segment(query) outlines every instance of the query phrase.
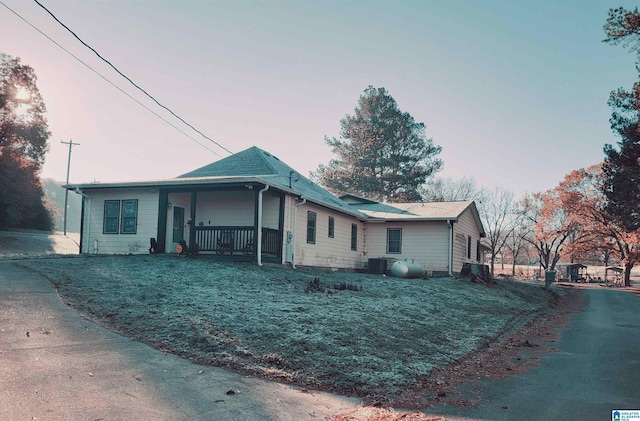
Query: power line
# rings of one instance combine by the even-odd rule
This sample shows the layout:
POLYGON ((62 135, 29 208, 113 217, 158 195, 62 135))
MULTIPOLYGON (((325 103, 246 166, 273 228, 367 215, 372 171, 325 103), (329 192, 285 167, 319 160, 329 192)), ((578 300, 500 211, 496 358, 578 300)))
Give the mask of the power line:
POLYGON ((87 68, 108 83, 135 102, 176 130, 207 150, 219 157, 223 157, 205 145, 157 113, 135 98, 111 81, 94 69, 89 65, 69 51, 30 22, 24 18, 0 0, 0 4, 3 6, 54 44, 60 48, 87 68))
POLYGON ((135 87, 156 103, 159 106, 166 110, 183 123, 202 136, 230 154, 234 154, 230 150, 220 144, 197 129, 175 113, 170 109, 161 103, 122 72, 108 60, 103 57, 92 47, 81 39, 78 35, 62 22, 49 10, 37 0, 33 0, 42 8, 57 22, 75 37, 82 44, 93 52, 103 61, 116 71, 120 75, 128 81, 135 87))

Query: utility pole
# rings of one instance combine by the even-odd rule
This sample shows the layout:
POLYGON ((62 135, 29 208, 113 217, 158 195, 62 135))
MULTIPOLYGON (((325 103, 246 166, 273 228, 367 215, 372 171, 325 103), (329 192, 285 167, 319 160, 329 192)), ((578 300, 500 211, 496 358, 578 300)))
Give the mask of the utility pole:
MULTIPOLYGON (((69 144, 68 161, 66 178, 66 182, 65 187, 69 182, 69 177, 71 157, 72 147, 80 145, 79 143, 74 143, 71 139, 69 142, 61 141, 62 144, 69 144)), ((64 234, 66 237, 67 231, 67 218, 68 196, 68 189, 65 188, 65 193, 64 216, 64 234)))

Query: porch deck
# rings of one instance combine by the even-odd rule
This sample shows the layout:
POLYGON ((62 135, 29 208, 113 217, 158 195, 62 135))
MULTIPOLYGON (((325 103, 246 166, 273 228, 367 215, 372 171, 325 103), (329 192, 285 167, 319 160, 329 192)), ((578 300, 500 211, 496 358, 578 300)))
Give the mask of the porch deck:
MULTIPOLYGON (((199 252, 212 252, 221 255, 229 254, 230 255, 255 255, 254 226, 197 226, 195 229, 195 242, 198 246, 199 252)), ((261 247, 263 255, 280 257, 282 249, 282 231, 268 228, 262 228, 262 242, 261 247)))

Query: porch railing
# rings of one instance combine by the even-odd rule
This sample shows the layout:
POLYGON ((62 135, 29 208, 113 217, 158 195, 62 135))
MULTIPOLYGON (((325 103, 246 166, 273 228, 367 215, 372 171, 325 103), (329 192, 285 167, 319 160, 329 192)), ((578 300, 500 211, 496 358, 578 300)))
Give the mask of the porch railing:
POLYGON ((282 231, 266 228, 262 228, 262 253, 277 256, 281 256, 282 238, 282 231))
MULTIPOLYGON (((195 229, 195 243, 197 243, 200 251, 222 254, 242 253, 248 255, 254 254, 254 227, 250 226, 197 226, 195 229)), ((266 228, 262 228, 262 253, 279 256, 281 251, 282 233, 278 230, 266 228)))

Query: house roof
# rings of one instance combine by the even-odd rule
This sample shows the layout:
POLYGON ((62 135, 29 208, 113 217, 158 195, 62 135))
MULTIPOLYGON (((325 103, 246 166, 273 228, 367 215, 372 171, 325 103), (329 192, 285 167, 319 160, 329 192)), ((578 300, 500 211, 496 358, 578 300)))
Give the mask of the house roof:
POLYGON ((470 201, 461 201, 459 202, 429 202, 425 203, 421 202, 405 203, 355 203, 349 206, 354 207, 371 218, 396 219, 410 220, 415 219, 430 219, 447 220, 456 219, 474 202, 470 201))
POLYGON ((457 220, 470 206, 474 210, 473 214, 482 234, 484 231, 474 201, 417 203, 381 203, 365 198, 348 194, 338 198, 323 188, 302 175, 272 154, 254 146, 230 156, 176 177, 168 179, 130 182, 106 183, 71 184, 65 187, 70 190, 81 189, 128 188, 153 187, 168 187, 256 183, 267 185, 289 193, 296 194, 309 201, 356 217, 362 220, 379 221, 400 221, 457 220))
POLYGON ((175 187, 189 185, 260 183, 291 193, 300 195, 304 199, 317 204, 352 215, 364 221, 367 217, 323 188, 302 175, 270 153, 254 146, 230 156, 174 178, 168 179, 130 182, 104 183, 72 184, 65 187, 72 190, 77 188, 82 189, 127 188, 152 187, 175 187))
POLYGON ((365 219, 364 215, 320 186, 310 180, 270 153, 254 146, 245 150, 185 174, 179 176, 178 179, 186 179, 196 177, 204 177, 237 176, 254 177, 265 181, 271 184, 299 194, 300 196, 318 204, 342 211, 365 219))
POLYGON ((482 234, 484 234, 484 229, 474 201, 437 202, 388 203, 377 203, 364 199, 368 202, 354 203, 349 205, 357 209, 371 220, 392 221, 402 222, 403 221, 457 221, 462 214, 469 209, 473 210, 472 214, 482 234))

